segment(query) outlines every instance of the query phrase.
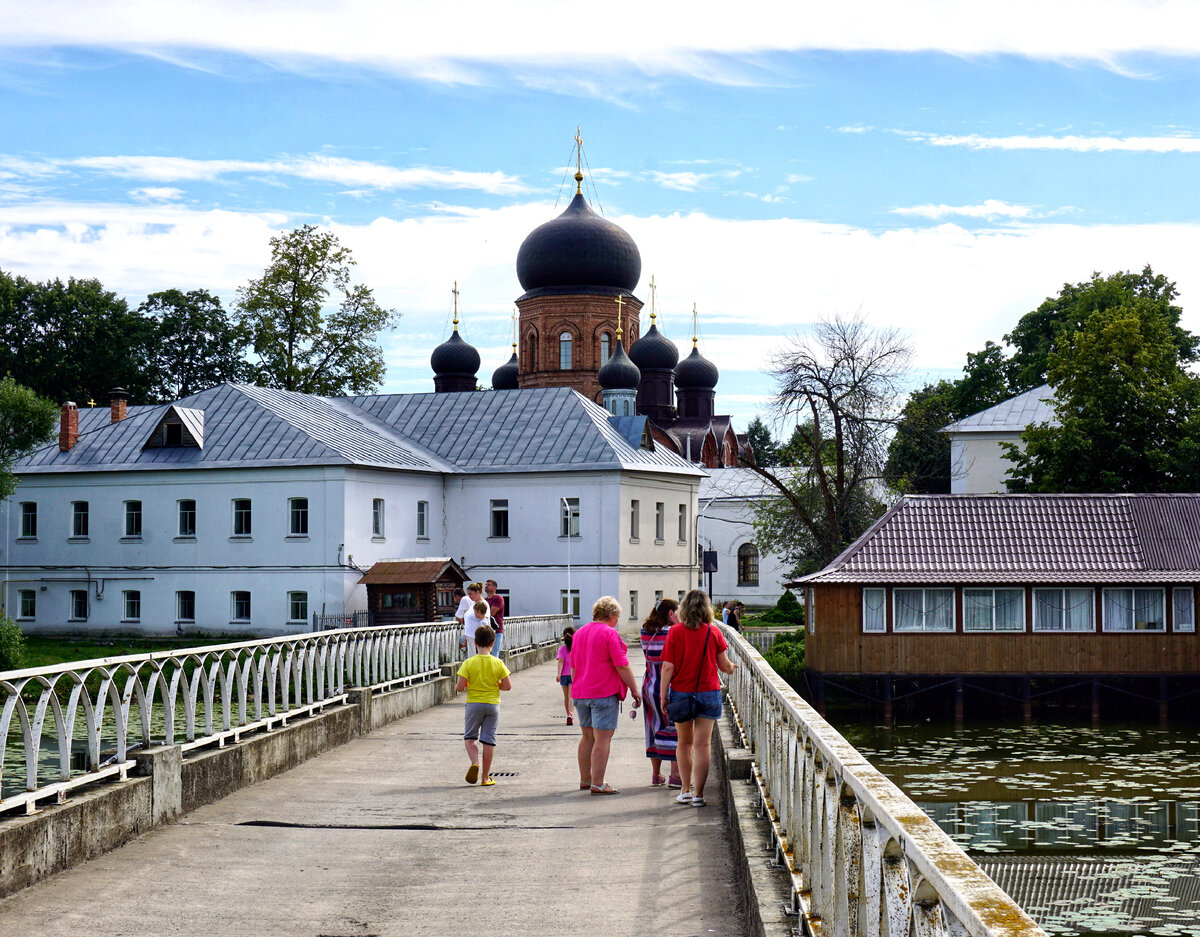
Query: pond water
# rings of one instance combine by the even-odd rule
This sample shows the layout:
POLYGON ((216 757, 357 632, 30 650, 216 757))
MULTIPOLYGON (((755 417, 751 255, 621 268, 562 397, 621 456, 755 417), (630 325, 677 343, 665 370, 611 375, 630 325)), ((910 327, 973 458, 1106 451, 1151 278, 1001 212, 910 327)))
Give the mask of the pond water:
POLYGON ((950 834, 1050 934, 1065 937, 1150 937, 1200 937, 1200 731, 1190 725, 1164 729, 1145 726, 1093 728, 1042 725, 1030 727, 970 726, 956 730, 952 725, 925 723, 890 729, 858 725, 840 728, 844 735, 950 834))

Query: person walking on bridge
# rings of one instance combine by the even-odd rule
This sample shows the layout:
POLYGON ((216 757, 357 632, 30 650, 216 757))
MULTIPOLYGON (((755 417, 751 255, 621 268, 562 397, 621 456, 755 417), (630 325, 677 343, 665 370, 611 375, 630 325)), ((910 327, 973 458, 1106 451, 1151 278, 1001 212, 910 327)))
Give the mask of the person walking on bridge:
POLYGON ((677 616, 678 602, 664 597, 641 625, 640 640, 646 664, 642 687, 644 706, 644 720, 647 756, 652 762, 652 787, 666 784, 670 788, 681 788, 681 780, 676 769, 677 732, 674 725, 667 719, 659 701, 661 679, 662 653, 670 628, 680 622, 677 616), (670 764, 670 779, 664 777, 661 772, 664 760, 670 764))
POLYGON ((632 694, 635 708, 641 703, 641 695, 627 655, 627 647, 617 630, 622 610, 615 597, 603 596, 593 606, 593 621, 579 629, 573 636, 571 652, 572 676, 571 690, 582 734, 577 753, 581 789, 588 789, 594 795, 618 794, 618 790, 605 782, 605 773, 609 757, 612 737, 617 726, 620 699, 624 698, 626 690, 632 694))

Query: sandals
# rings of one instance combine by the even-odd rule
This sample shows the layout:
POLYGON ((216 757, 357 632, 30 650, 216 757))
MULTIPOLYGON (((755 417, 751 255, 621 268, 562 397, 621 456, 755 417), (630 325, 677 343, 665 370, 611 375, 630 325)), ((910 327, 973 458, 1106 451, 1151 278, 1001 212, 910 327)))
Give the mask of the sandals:
POLYGON ((592 786, 590 783, 581 782, 579 785, 579 790, 591 790, 592 786))
POLYGON ((694 808, 701 808, 707 805, 703 797, 692 796, 690 806, 694 808))
POLYGON ((652 774, 652 786, 661 786, 665 784, 667 779, 663 776, 656 774, 652 774))
POLYGON ((682 791, 675 799, 676 802, 683 805, 687 805, 691 803, 693 799, 693 796, 690 791, 682 791))
POLYGON ((479 780, 480 766, 477 764, 471 764, 465 775, 466 782, 470 784, 474 784, 479 780))
POLYGON ((606 782, 600 786, 591 785, 590 788, 591 795, 613 795, 621 793, 618 789, 614 788, 606 782))
POLYGON ((667 782, 667 787, 670 789, 682 789, 682 780, 677 776, 671 776, 667 782))
MULTIPOLYGON (((493 786, 497 783, 493 778, 489 776, 480 782, 480 786, 493 786)), ((695 804, 692 805, 695 806, 695 804)))

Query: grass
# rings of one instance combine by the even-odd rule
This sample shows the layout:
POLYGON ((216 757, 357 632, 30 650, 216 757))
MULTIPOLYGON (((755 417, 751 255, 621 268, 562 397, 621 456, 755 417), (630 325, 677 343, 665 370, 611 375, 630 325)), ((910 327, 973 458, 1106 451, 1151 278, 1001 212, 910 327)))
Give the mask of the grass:
POLYGON ((50 637, 38 635, 25 635, 23 668, 47 667, 72 661, 133 655, 193 646, 199 646, 210 642, 202 638, 192 637, 180 639, 153 639, 134 636, 109 638, 63 637, 50 637))

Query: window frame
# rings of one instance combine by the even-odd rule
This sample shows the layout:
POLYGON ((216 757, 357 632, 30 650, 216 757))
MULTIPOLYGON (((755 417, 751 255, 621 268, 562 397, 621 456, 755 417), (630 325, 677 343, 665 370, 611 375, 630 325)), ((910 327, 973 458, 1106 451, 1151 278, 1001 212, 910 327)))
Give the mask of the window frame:
POLYGON ((613 353, 613 338, 611 333, 604 329, 600 336, 600 365, 602 366, 609 361, 613 353))
POLYGON ((379 498, 374 498, 372 502, 372 536, 375 538, 385 538, 385 528, 386 510, 385 499, 379 498))
POLYGON ((1166 632, 1166 590, 1162 587, 1150 587, 1123 586, 1119 587, 1103 587, 1101 601, 1102 629, 1104 633, 1136 633, 1161 634, 1166 632), (1138 592, 1149 592, 1158 593, 1160 599, 1161 627, 1140 629, 1136 627, 1137 622, 1134 617, 1137 612, 1137 596, 1138 592), (1116 627, 1110 624, 1109 615, 1109 593, 1126 592, 1130 593, 1131 606, 1128 610, 1130 628, 1116 627))
POLYGON ((233 590, 230 594, 231 598, 230 617, 231 623, 243 623, 250 622, 252 613, 251 592, 247 590, 233 590), (239 614, 241 604, 244 604, 245 615, 239 614))
POLYGON ((957 590, 952 587, 893 587, 892 592, 892 632, 907 634, 951 634, 957 632, 957 590), (950 597, 950 628, 931 628, 925 626, 930 613, 928 598, 930 592, 948 592, 950 597), (901 593, 921 592, 921 628, 904 628, 900 626, 901 616, 897 607, 901 600, 901 593))
POLYGON ((981 634, 1010 634, 1027 633, 1027 628, 1024 587, 1005 586, 993 587, 962 587, 963 625, 963 633, 981 634), (1019 627, 1009 628, 1001 628, 996 626, 997 612, 996 594, 1002 592, 1018 593, 1019 627), (976 627, 968 627, 968 593, 989 593, 991 598, 990 607, 991 626, 986 628, 976 627))
POLYGON ((309 617, 308 612, 308 592, 303 590, 289 590, 287 595, 289 622, 307 622, 309 617), (297 616, 296 612, 299 607, 303 613, 297 616))
POLYGON ((69 590, 70 606, 69 621, 88 621, 90 616, 90 597, 88 589, 80 590, 76 589, 69 590), (79 611, 82 605, 82 612, 79 611))
POLYGON ((751 541, 746 541, 737 548, 736 559, 737 587, 756 587, 760 585, 760 564, 761 554, 756 544, 751 541), (753 553, 742 553, 748 547, 753 553))
POLYGON ((630 541, 640 541, 640 499, 631 499, 630 504, 630 541))
POLYGON ((629 612, 628 617, 632 620, 636 620, 638 617, 638 599, 639 597, 638 590, 629 590, 629 612))
POLYGON ((21 532, 19 536, 20 539, 37 539, 38 502, 28 501, 26 502, 20 502, 21 506, 21 532))
POLYGON ((177 538, 195 538, 197 527, 197 499, 177 499, 177 538), (185 528, 185 517, 190 516, 190 525, 185 528), (190 510, 184 506, 191 504, 190 510))
POLYGON ((663 543, 665 538, 665 502, 655 502, 655 543, 663 543))
POLYGON ((573 361, 573 357, 574 335, 568 330, 562 330, 559 335, 558 341, 559 345, 559 351, 558 358, 559 370, 572 370, 574 366, 573 361))
POLYGON ((1080 634, 1096 632, 1095 588, 1088 586, 1059 586, 1033 587, 1031 596, 1032 610, 1031 632, 1046 634, 1080 634), (1089 595, 1087 603, 1089 626, 1085 628, 1067 628, 1069 607, 1067 594, 1070 592, 1085 592, 1089 595), (1040 608, 1047 607, 1039 595, 1044 593, 1059 593, 1061 599, 1056 612, 1062 616, 1062 628, 1047 628, 1041 620, 1040 608))
POLYGON ((122 592, 123 602, 123 622, 140 622, 141 618, 141 590, 125 590, 122 592))
POLYGON ((581 615, 580 596, 580 590, 578 589, 560 589, 560 604, 561 614, 570 614, 573 620, 579 620, 581 615), (568 598, 570 598, 572 607, 568 607, 568 598))
POLYGON ((581 539, 581 521, 580 498, 561 496, 558 503, 560 520, 559 539, 567 539, 574 540, 581 539))
POLYGON ((251 498, 235 498, 231 500, 232 518, 232 537, 245 538, 251 537, 253 525, 252 517, 253 511, 251 498))
POLYGON ((90 507, 88 501, 72 501, 71 539, 85 539, 89 538, 90 522, 90 507))
POLYGON ((181 623, 189 622, 194 623, 196 619, 196 602, 194 590, 177 590, 175 594, 176 596, 176 622, 181 623), (184 615, 184 601, 190 602, 191 606, 190 611, 191 615, 184 615))
POLYGON ((37 606, 37 589, 17 589, 17 607, 18 613, 17 620, 31 621, 36 620, 37 606))
POLYGON ((678 531, 677 542, 681 544, 685 544, 689 541, 688 530, 688 513, 686 504, 678 504, 678 531))
POLYGON ((297 496, 288 498, 288 537, 304 538, 309 536, 309 499, 305 496, 297 496))
POLYGON ((124 508, 124 539, 142 539, 143 504, 141 500, 132 499, 123 502, 124 508))
POLYGON ((1172 631, 1178 633, 1195 633, 1195 588, 1191 586, 1177 587, 1172 588, 1172 631), (1181 593, 1188 596, 1189 602, 1190 619, 1182 628, 1179 623, 1177 600, 1181 593))
POLYGON ((506 540, 510 538, 509 517, 509 498, 489 499, 489 539, 502 539, 506 540))
POLYGON ((424 500, 418 500, 416 506, 416 538, 419 540, 425 540, 429 539, 429 502, 424 500))
POLYGON ((862 630, 864 634, 876 634, 887 633, 887 587, 862 587, 862 630), (879 627, 868 627, 868 613, 876 610, 868 606, 868 593, 879 593, 881 597, 878 610, 880 614, 878 623, 879 627))

